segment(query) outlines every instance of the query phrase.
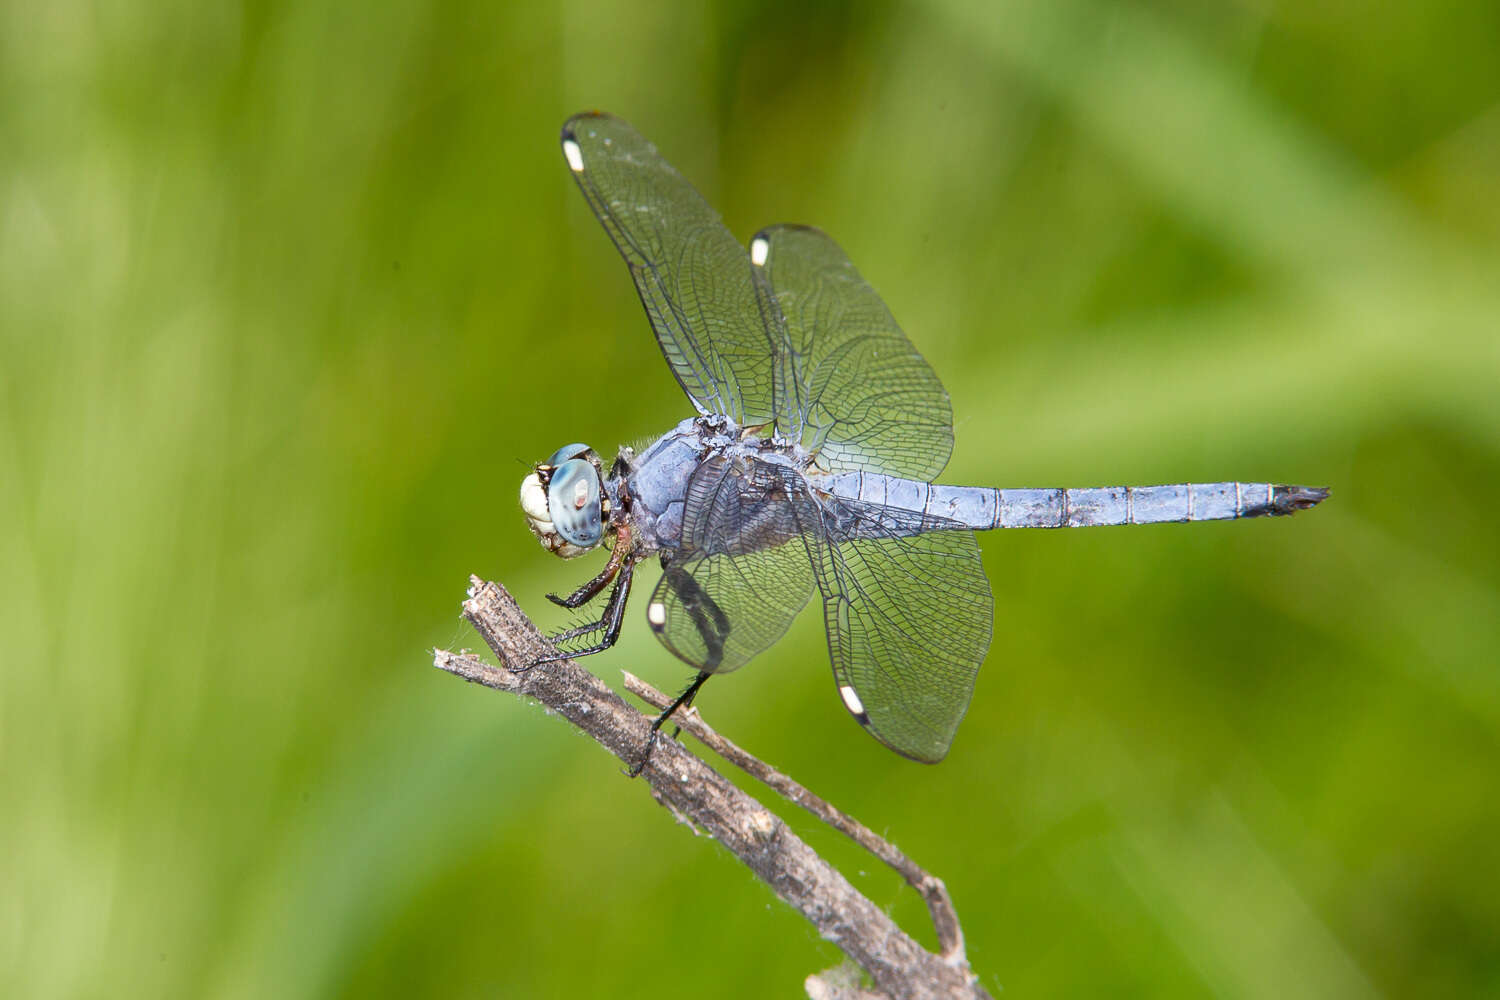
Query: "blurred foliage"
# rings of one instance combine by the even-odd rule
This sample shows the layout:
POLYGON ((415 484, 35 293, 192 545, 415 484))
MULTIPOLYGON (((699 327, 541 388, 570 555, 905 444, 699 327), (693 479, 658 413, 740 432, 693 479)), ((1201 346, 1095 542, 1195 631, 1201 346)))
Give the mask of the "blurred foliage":
MULTIPOLYGON (((689 836, 593 746, 534 709, 432 670, 429 648, 477 644, 456 616, 468 572, 503 580, 549 626, 567 621, 541 599, 595 569, 550 559, 526 533, 514 496, 525 466, 567 441, 643 442, 689 412, 656 351, 624 270, 565 173, 555 131, 570 112, 600 106, 632 120, 720 209, 736 234, 782 219, 822 225, 845 246, 949 386, 959 426, 948 481, 1047 486, 1243 478, 1331 484, 1332 502, 1292 521, 985 537, 998 608, 995 645, 952 757, 932 769, 897 759, 852 725, 833 692, 817 620, 807 617, 771 655, 707 688, 700 704, 718 727, 889 835, 951 886, 983 981, 1007 995, 1468 996, 1500 994, 1500 527, 1500 6, 1488 0, 1419 4, 1041 0, 810 4, 138 3, 7 4, 0 12, 0 991, 10 997, 597 996, 787 996, 840 956, 710 842, 689 836)), ((785 815, 927 941, 916 896, 800 814, 785 815)), ((637 606, 621 648, 588 664, 613 684, 626 666, 669 688, 688 676, 639 626, 637 606)))

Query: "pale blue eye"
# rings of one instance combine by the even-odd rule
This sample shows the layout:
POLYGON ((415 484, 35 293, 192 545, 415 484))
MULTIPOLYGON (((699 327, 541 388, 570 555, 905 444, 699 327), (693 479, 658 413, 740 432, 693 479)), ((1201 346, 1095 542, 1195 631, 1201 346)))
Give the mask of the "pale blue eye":
POLYGON ((601 487, 598 475, 593 465, 587 460, 574 458, 565 461, 554 470, 547 488, 548 511, 557 533, 566 541, 581 548, 589 548, 599 543, 602 537, 601 487))
POLYGON ((591 449, 586 445, 581 443, 573 443, 557 450, 547 461, 545 465, 556 468, 571 459, 577 458, 591 449))

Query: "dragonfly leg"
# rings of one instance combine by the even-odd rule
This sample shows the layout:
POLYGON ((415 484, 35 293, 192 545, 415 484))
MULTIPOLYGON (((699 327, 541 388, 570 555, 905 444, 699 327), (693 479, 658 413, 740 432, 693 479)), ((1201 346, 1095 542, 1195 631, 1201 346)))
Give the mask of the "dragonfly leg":
MULTIPOLYGON (((628 776, 633 778, 639 776, 648 761, 656 743, 660 729, 666 721, 678 711, 690 707, 699 690, 711 675, 701 670, 698 675, 678 697, 658 715, 652 724, 649 736, 640 761, 629 769, 628 776)), ((674 733, 674 737, 681 731, 679 726, 674 733)))
POLYGON ((624 536, 617 539, 615 546, 606 565, 597 576, 566 597, 550 593, 546 595, 549 600, 565 608, 576 609, 594 598, 615 578, 630 550, 630 533, 627 525, 618 533, 624 536))
POLYGON ((598 642, 588 647, 568 652, 561 651, 536 659, 530 666, 571 658, 590 655, 606 650, 614 645, 621 631, 627 601, 633 578, 634 560, 625 560, 615 580, 615 584, 601 618, 597 621, 570 629, 551 637, 554 643, 563 641, 602 630, 603 634, 598 642))
MULTIPOLYGON (((627 772, 630 777, 637 777, 644 768, 656 743, 660 729, 677 711, 691 706, 696 695, 715 667, 722 662, 725 642, 731 626, 725 613, 693 576, 669 561, 663 559, 664 579, 673 591, 681 608, 688 613, 704 644, 705 653, 698 677, 654 721, 640 761, 627 772)), ((680 732, 680 727, 674 727, 674 739, 680 732)))
POLYGON ((680 567, 664 562, 664 575, 667 582, 677 596, 680 605, 689 615, 703 642, 706 654, 700 668, 706 672, 711 672, 722 662, 724 646, 730 627, 727 617, 696 579, 680 567))

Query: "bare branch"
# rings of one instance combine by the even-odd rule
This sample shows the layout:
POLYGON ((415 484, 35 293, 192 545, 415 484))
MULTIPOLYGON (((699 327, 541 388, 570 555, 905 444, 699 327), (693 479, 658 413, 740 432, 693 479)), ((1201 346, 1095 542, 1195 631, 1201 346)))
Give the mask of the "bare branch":
MULTIPOLYGON (((958 950, 952 962, 925 950, 770 812, 664 733, 641 771, 655 798, 683 820, 714 837, 866 972, 880 992, 893 1000, 989 1000, 989 995, 974 979, 958 950)), ((636 764, 647 743, 651 720, 629 705, 600 680, 568 659, 530 669, 526 667, 554 649, 501 586, 474 578, 463 612, 503 664, 490 667, 474 655, 435 651, 435 665, 472 682, 531 698, 580 728, 627 765, 636 764)), ((808 978, 808 990, 830 988, 830 972, 808 978)))
POLYGON ((809 1000, 885 1000, 883 994, 873 993, 863 987, 858 969, 850 963, 807 977, 803 985, 809 1000))
MULTIPOLYGON (((897 872, 925 899, 940 943, 944 960, 961 967, 966 965, 962 933, 952 901, 943 882, 917 865, 896 847, 853 818, 811 792, 804 786, 748 753, 708 725, 696 707, 675 714, 672 720, 717 754, 769 787, 790 802, 799 806, 850 838, 897 872)), ((623 674, 626 690, 661 710, 671 703, 671 698, 627 671, 623 674)))

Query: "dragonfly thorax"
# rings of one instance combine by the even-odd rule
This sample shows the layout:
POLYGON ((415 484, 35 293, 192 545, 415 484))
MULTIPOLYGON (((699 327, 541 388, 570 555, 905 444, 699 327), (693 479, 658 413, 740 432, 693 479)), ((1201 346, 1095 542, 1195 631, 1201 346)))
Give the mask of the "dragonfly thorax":
POLYGON ((523 479, 520 492, 520 502, 530 528, 544 548, 563 558, 574 558, 595 548, 603 539, 605 505, 599 461, 592 449, 582 444, 573 444, 560 449, 523 479))

